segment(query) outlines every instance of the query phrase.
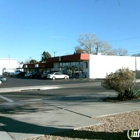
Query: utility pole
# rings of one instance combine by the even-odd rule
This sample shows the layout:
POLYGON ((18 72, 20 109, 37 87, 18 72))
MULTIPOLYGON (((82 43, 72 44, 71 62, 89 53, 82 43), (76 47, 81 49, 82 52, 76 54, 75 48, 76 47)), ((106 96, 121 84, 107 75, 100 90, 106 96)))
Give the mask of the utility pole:
POLYGON ((56 50, 55 52, 54 50, 54 58, 55 56, 56 50))
POLYGON ((137 71, 137 56, 135 54, 135 71, 137 71))
POLYGON ((96 48, 96 56, 98 54, 98 50, 99 46, 98 48, 98 43, 96 43, 97 47, 96 48))
POLYGON ((10 53, 8 57, 9 57, 9 64, 10 62, 10 53))

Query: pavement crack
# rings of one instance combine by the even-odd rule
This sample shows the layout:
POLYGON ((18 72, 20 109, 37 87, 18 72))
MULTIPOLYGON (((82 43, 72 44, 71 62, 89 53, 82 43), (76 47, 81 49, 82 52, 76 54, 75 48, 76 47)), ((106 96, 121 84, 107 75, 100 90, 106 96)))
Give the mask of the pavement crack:
POLYGON ((76 114, 89 118, 91 118, 93 117, 83 114, 73 111, 66 109, 62 109, 76 114))
POLYGON ((7 131, 0 123, 0 127, 4 130, 5 134, 6 132, 7 134, 11 139, 16 140, 9 134, 11 133, 7 132, 7 131))
POLYGON ((62 110, 70 112, 75 114, 89 118, 91 118, 93 117, 80 113, 67 109, 53 105, 46 103, 49 105, 62 110))

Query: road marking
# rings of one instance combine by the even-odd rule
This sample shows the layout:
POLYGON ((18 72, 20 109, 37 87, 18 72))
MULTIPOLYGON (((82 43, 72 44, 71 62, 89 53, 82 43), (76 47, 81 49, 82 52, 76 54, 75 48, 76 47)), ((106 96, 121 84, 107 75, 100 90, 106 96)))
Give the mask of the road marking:
POLYGON ((14 102, 14 101, 10 99, 0 95, 0 99, 1 98, 9 102, 14 102))

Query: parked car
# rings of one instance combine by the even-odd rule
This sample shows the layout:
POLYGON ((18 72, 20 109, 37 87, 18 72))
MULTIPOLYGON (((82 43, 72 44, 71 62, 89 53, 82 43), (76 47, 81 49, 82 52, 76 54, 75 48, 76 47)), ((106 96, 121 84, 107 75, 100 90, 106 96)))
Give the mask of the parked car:
POLYGON ((69 76, 64 74, 60 72, 53 72, 49 74, 48 73, 47 78, 55 80, 56 79, 69 79, 69 76))
POLYGON ((18 74, 22 72, 23 71, 16 70, 15 72, 11 72, 10 71, 9 76, 13 77, 18 75, 18 74))
POLYGON ((25 72, 21 72, 16 75, 18 76, 23 76, 27 73, 25 72))
POLYGON ((41 78, 42 74, 42 72, 36 72, 32 74, 31 77, 32 78, 41 78))
POLYGON ((15 77, 16 76, 22 72, 22 71, 17 70, 17 71, 14 72, 15 77))
POLYGON ((0 84, 2 84, 2 83, 7 81, 6 77, 0 76, 0 84))
POLYGON ((41 78, 46 79, 47 79, 47 75, 51 73, 49 72, 44 72, 41 76, 41 78))
POLYGON ((31 78, 34 73, 35 72, 29 72, 24 75, 26 78, 31 78))
POLYGON ((9 72, 8 76, 12 76, 10 77, 14 76, 14 72, 9 72))
POLYGON ((8 76, 9 74, 9 72, 5 72, 1 75, 8 76))

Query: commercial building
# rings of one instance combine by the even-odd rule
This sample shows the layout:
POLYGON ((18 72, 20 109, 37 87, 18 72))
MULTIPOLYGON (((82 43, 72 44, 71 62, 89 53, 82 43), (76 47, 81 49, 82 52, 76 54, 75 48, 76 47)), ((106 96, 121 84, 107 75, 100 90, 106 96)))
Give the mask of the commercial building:
POLYGON ((30 71, 41 71, 39 72, 48 71, 60 71, 63 73, 67 74, 71 77, 80 78, 105 78, 107 73, 115 72, 117 69, 124 68, 128 68, 133 71, 136 72, 140 71, 140 57, 124 56, 111 56, 99 55, 85 54, 81 53, 83 54, 75 54, 63 56, 49 58, 46 63, 27 64, 25 64, 24 63, 23 68, 25 72, 30 71))
POLYGON ((7 72, 13 72, 17 69, 16 68, 22 69, 22 65, 20 65, 20 63, 15 59, 5 58, 1 58, 0 61, 0 75, 2 75, 2 73, 7 72))

